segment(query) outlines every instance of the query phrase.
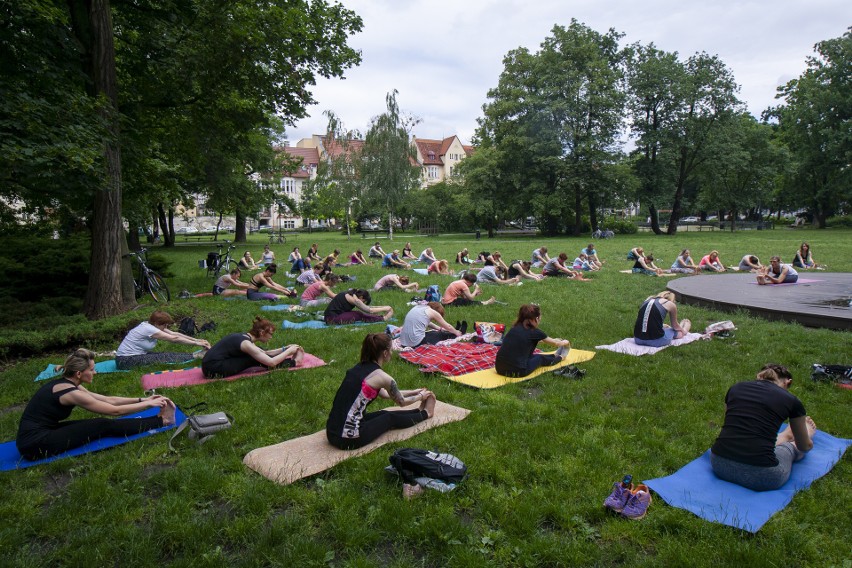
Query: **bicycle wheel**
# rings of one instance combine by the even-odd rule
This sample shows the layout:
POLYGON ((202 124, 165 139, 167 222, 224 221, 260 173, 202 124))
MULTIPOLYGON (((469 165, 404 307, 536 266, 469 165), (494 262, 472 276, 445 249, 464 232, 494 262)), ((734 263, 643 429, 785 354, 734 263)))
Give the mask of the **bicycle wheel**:
POLYGON ((167 286, 161 276, 155 272, 149 271, 146 282, 148 291, 155 301, 160 302, 168 302, 170 299, 170 294, 167 286))

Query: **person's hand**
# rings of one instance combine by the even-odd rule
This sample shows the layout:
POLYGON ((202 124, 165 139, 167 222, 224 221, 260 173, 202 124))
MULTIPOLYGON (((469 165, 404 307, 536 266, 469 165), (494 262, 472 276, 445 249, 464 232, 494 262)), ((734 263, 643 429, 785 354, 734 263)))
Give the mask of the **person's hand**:
POLYGON ((204 348, 209 350, 211 348, 211 344, 206 340, 200 340, 198 344, 200 346, 204 348))

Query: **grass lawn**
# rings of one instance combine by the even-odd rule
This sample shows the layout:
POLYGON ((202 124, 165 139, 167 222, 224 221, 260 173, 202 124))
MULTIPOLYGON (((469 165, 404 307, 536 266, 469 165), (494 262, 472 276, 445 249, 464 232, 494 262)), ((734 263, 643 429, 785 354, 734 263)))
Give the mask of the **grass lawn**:
MULTIPOLYGON (((734 382, 751 379, 766 361, 785 363, 794 373, 793 389, 820 428, 836 436, 852 437, 852 392, 809 380, 812 362, 852 364, 851 335, 685 306, 678 311, 699 331, 712 321, 731 318, 739 329, 733 339, 704 341, 641 358, 598 351, 581 382, 545 374, 533 380, 482 392, 424 374, 397 357, 386 368, 402 388, 429 387, 442 400, 473 410, 466 420, 428 431, 403 444, 392 445, 282 488, 242 466, 247 451, 323 429, 333 395, 346 369, 355 364, 366 328, 277 332, 273 344, 297 342, 332 364, 323 368, 165 391, 182 407, 206 400, 211 411, 226 410, 236 418, 236 426, 198 447, 185 442, 180 455, 168 454, 166 435, 22 471, 0 473, 0 566, 260 566, 570 566, 574 565, 745 566, 848 566, 852 555, 852 461, 848 453, 828 475, 797 496, 756 535, 710 523, 655 499, 646 518, 636 523, 606 513, 601 504, 615 481, 630 472, 636 481, 669 475, 702 453, 714 442, 724 415, 724 393, 734 382), (405 446, 447 450, 468 463, 470 476, 455 492, 443 495, 431 492, 409 502, 401 498, 401 485, 382 471, 392 450, 405 446)), ((810 241, 815 259, 833 271, 852 272, 852 230, 777 230, 684 234, 674 237, 637 234, 596 243, 607 267, 587 283, 553 280, 492 290, 503 305, 447 310, 447 320, 512 322, 521 302, 540 303, 544 332, 571 340, 575 348, 588 349, 629 336, 638 307, 647 296, 662 290, 669 279, 617 273, 632 265, 623 258, 630 247, 642 245, 668 267, 682 248, 690 247, 696 260, 714 248, 728 266, 752 252, 765 262, 775 253, 790 261, 802 239, 810 241)), ((171 261, 171 311, 220 324, 209 340, 247 328, 258 313, 280 323, 283 312, 261 312, 259 303, 208 298, 176 300, 179 290, 209 291, 213 283, 196 264, 212 249, 208 242, 158 250, 171 261)), ((384 249, 401 248, 410 238, 416 255, 427 246, 451 262, 458 249, 501 251, 505 259, 529 258, 532 248, 545 243, 552 254, 565 250, 572 259, 589 240, 529 238, 475 241, 469 234, 432 238, 400 233, 393 242, 381 239, 384 249)), ((49 362, 62 362, 64 352, 8 364, 0 380, 0 439, 13 440, 23 407, 37 387, 31 380, 49 362)), ((282 260, 296 243, 304 251, 315 240, 324 254, 337 246, 347 255, 358 246, 365 252, 374 241, 329 234, 304 234, 272 248, 282 260)), ((139 397, 141 371, 96 376, 94 391, 139 397)), ((373 304, 392 304, 401 323, 411 293, 379 292, 373 304)), ((371 287, 384 271, 369 266, 339 270, 357 276, 357 287, 371 287)), ((100 338, 86 346, 101 350, 116 349, 119 338, 100 338)), ((257 260, 264 241, 257 236, 234 252, 252 251, 257 260)), ((415 281, 447 287, 450 277, 416 277, 415 281)), ((146 305, 123 319, 145 320, 154 306, 146 305)))

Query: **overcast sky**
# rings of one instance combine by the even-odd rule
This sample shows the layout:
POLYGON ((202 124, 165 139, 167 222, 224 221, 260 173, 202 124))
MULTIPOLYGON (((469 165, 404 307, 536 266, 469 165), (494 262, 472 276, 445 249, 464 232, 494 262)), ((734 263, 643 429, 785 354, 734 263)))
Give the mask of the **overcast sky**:
POLYGON ((342 0, 343 4, 361 16, 365 30, 350 39, 351 46, 362 51, 363 64, 346 72, 344 81, 319 79, 312 91, 318 104, 307 109, 311 116, 286 129, 290 143, 325 131, 327 120, 322 112, 332 109, 348 128, 366 132, 371 118, 385 111, 385 94, 396 88, 400 109, 421 119, 413 133, 420 138, 442 138, 457 134, 465 144, 470 142, 488 90, 496 85, 503 68, 502 59, 508 51, 523 46, 535 53, 554 25, 569 26, 572 17, 603 34, 610 28, 625 34, 622 44, 653 42, 659 49, 678 52, 683 59, 699 51, 717 55, 731 68, 741 89, 740 96, 755 117, 775 102, 776 87, 798 76, 805 68, 805 58, 812 53, 815 42, 841 36, 852 23, 852 3, 848 0, 767 1, 727 0, 647 0, 643 2, 620 0, 587 1, 573 0, 460 0, 456 2, 416 2, 408 0, 342 0))

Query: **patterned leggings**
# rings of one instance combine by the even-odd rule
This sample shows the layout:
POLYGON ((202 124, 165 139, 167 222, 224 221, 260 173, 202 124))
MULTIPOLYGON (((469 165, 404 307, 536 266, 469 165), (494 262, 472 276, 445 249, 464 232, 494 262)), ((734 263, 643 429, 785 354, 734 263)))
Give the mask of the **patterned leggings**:
POLYGON ((116 356, 116 367, 120 370, 128 370, 135 367, 158 364, 181 363, 189 362, 193 360, 193 354, 186 353, 152 352, 143 355, 123 356, 116 356))

